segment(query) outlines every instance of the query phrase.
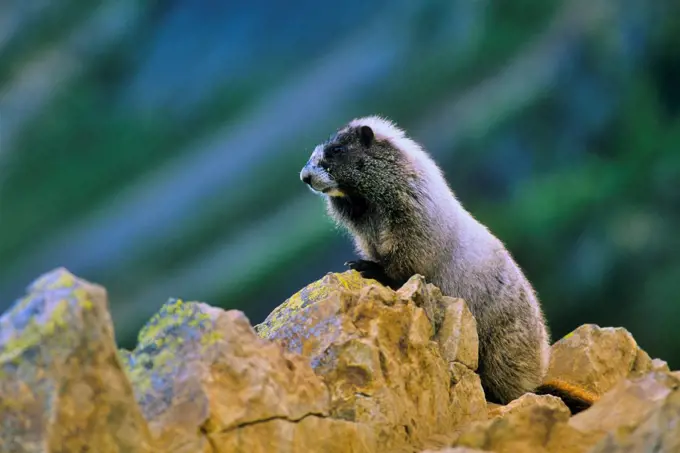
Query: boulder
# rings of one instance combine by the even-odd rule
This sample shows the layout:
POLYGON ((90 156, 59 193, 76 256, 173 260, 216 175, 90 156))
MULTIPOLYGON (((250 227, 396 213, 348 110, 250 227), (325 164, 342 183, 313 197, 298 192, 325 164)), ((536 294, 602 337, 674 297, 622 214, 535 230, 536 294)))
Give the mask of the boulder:
POLYGON ((258 337, 243 313, 235 310, 226 311, 201 303, 169 300, 140 333, 138 344, 134 351, 123 355, 136 395, 158 447, 167 452, 209 452, 269 451, 275 445, 295 451, 302 447, 322 451, 367 451, 359 446, 371 443, 370 434, 364 427, 326 418, 329 413, 329 391, 315 374, 306 360, 258 337), (321 431, 333 432, 332 436, 318 436, 321 431))
POLYGON ((356 271, 349 271, 342 274, 330 274, 300 291, 282 304, 261 324, 256 327, 260 335, 306 357, 316 372, 328 386, 331 394, 331 416, 371 426, 378 437, 378 443, 387 449, 406 445, 421 446, 431 437, 445 435, 460 425, 486 418, 486 405, 479 376, 473 372, 477 365, 477 338, 475 321, 463 301, 442 296, 441 292, 418 276, 413 277, 397 292, 374 283, 367 284, 356 271))
POLYGON ((578 385, 598 395, 602 395, 619 382, 626 378, 642 375, 654 369, 663 370, 669 370, 665 362, 658 360, 652 361, 647 353, 639 348, 632 335, 625 328, 602 328, 593 324, 586 324, 579 327, 555 343, 551 349, 551 358, 547 374, 546 380, 559 379, 578 385))
POLYGON ((570 411, 559 398, 553 396, 526 394, 505 406, 490 411, 491 420, 474 423, 457 436, 452 444, 457 447, 464 447, 502 453, 573 453, 586 452, 597 440, 596 436, 581 432, 569 425, 570 411))
POLYGON ((639 423, 635 426, 622 429, 618 428, 608 433, 603 441, 598 444, 590 453, 632 453, 652 451, 663 452, 676 452, 680 451, 680 409, 680 390, 676 389, 665 398, 660 406, 651 412, 639 423))
POLYGON ((630 429, 638 425, 650 414, 663 405, 671 393, 679 387, 680 381, 669 373, 664 371, 653 371, 645 375, 623 380, 616 384, 611 390, 604 394, 598 402, 589 409, 572 417, 569 424, 582 432, 593 433, 601 437, 612 431, 620 429, 630 429))
POLYGON ((0 452, 148 452, 179 453, 298 452, 557 453, 629 453, 641 451, 680 451, 680 371, 671 372, 664 361, 650 358, 626 330, 584 325, 554 344, 548 379, 567 380, 601 396, 592 407, 574 416, 560 399, 554 396, 527 394, 503 406, 486 402, 478 374, 478 342, 475 320, 463 300, 448 297, 416 275, 395 292, 352 271, 328 275, 300 290, 274 310, 264 322, 253 328, 242 311, 227 311, 202 303, 170 299, 141 331, 134 351, 117 350, 104 289, 76 277, 64 269, 56 269, 30 284, 26 295, 0 318, 0 452))
POLYGON ((57 269, 37 279, 28 289, 26 296, 18 300, 0 319, 0 452, 79 452, 84 451, 111 452, 152 452, 150 433, 141 411, 135 400, 132 387, 119 362, 104 288, 79 279, 64 269, 57 269))
MULTIPOLYGON (((489 405, 489 421, 469 425, 449 444, 458 447, 482 449, 498 452, 576 453, 594 451, 620 451, 605 449, 619 448, 623 445, 633 445, 625 448, 635 448, 643 442, 650 442, 648 430, 657 428, 656 437, 661 437, 660 415, 663 407, 674 407, 668 402, 680 384, 679 377, 669 372, 667 364, 659 359, 652 359, 638 347, 630 333, 623 329, 601 328, 594 325, 583 325, 553 345, 548 379, 555 378, 577 384, 602 396, 590 409, 571 417, 568 409, 560 399, 552 396, 527 394, 504 406, 489 405), (621 435, 634 432, 638 435, 621 435)), ((673 436, 666 436, 659 441, 673 444, 673 436)), ((631 449, 622 451, 645 451, 631 449)))

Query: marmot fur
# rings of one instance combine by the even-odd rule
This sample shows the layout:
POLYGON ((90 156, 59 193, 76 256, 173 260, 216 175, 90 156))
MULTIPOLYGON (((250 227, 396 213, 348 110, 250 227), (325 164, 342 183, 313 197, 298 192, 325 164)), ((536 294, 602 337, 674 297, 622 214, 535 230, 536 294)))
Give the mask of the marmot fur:
POLYGON ((504 404, 541 386, 549 362, 550 342, 543 314, 533 288, 502 243, 467 211, 455 197, 438 167, 424 149, 390 121, 376 116, 354 119, 317 147, 299 175, 314 191, 326 197, 329 214, 350 232, 361 260, 348 263, 352 268, 395 289, 416 273, 441 289, 445 295, 464 298, 477 321, 479 341, 479 374, 488 400, 504 404))

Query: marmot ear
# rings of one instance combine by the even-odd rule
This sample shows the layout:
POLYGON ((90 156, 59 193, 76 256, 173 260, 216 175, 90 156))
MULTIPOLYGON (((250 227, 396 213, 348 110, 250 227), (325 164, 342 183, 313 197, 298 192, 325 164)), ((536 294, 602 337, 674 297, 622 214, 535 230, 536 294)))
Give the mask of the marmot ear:
POLYGON ((362 144, 366 147, 370 147, 373 142, 374 138, 374 133, 371 127, 365 125, 360 127, 359 132, 360 140, 362 144))

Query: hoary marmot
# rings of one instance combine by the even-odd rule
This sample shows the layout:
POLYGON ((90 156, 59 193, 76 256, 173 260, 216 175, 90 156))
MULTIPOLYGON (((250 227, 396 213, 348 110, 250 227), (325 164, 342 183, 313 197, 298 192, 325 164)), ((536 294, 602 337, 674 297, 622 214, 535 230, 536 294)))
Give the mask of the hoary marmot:
POLYGON ((350 267, 395 289, 416 273, 438 287, 445 295, 464 298, 476 319, 479 339, 479 373, 487 400, 504 404, 528 392, 551 393, 562 397, 574 413, 592 403, 592 395, 566 384, 542 382, 549 362, 550 342, 543 314, 533 288, 501 241, 467 211, 455 197, 439 168, 425 150, 392 122, 374 115, 353 120, 316 148, 299 176, 310 188, 326 197, 329 214, 353 236, 360 260, 347 263, 350 267))

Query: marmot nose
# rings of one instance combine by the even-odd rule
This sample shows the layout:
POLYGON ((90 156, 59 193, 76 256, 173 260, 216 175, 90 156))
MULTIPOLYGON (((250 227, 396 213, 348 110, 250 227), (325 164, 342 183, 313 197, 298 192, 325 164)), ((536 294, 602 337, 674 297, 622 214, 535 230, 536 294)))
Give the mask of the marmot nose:
POLYGON ((306 184, 311 185, 312 175, 308 168, 307 164, 302 170, 300 174, 300 179, 306 184))

